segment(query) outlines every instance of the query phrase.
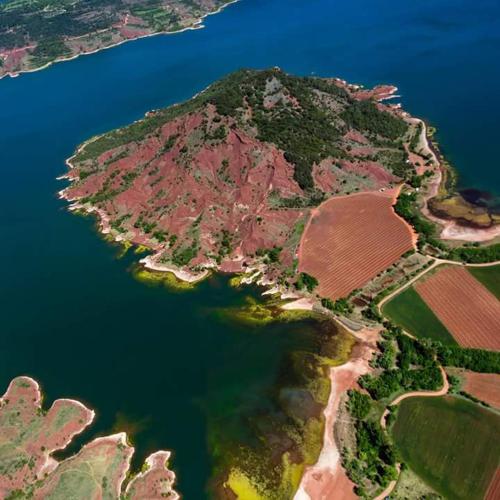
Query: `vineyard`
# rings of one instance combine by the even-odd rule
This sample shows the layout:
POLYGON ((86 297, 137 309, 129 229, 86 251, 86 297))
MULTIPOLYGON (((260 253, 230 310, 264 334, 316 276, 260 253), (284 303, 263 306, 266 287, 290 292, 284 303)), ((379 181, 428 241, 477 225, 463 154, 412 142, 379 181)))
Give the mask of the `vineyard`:
POLYGON ((469 273, 464 267, 453 266, 444 268, 431 276, 416 284, 415 289, 421 297, 461 346, 494 350, 500 350, 500 301, 469 273))
POLYGON ((354 290, 360 288, 399 259, 404 253, 414 248, 415 238, 411 228, 395 214, 392 207, 394 199, 386 194, 376 193, 363 193, 347 196, 332 198, 320 206, 312 215, 302 239, 299 260, 299 270, 318 278, 319 284, 317 291, 320 295, 335 300, 347 296, 354 290))

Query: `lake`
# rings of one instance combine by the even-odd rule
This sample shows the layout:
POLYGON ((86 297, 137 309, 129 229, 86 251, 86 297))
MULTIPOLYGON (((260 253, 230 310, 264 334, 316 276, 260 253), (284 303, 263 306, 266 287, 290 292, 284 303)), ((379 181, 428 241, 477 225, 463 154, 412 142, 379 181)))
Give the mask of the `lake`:
POLYGON ((191 293, 173 293, 161 287, 150 287, 134 279, 130 269, 138 257, 132 254, 118 260, 118 249, 102 240, 95 231, 93 220, 70 214, 56 193, 66 185, 55 178, 65 172, 65 162, 78 144, 93 135, 136 120, 147 111, 187 99, 219 77, 241 67, 263 68, 275 65, 295 74, 341 77, 355 84, 397 84, 404 108, 436 126, 443 150, 460 173, 460 186, 490 191, 497 198, 500 194, 500 171, 496 149, 500 108, 500 66, 496 61, 500 52, 500 5, 497 1, 425 0, 418 2, 388 0, 339 2, 331 0, 245 0, 206 20, 206 29, 135 41, 38 72, 0 80, 0 229, 5 238, 0 250, 3 267, 0 289, 0 385, 5 388, 12 377, 25 373, 38 379, 44 389, 47 404, 59 396, 80 399, 98 412, 96 422, 77 442, 120 429, 128 430, 137 449, 136 465, 155 448, 173 449, 179 490, 189 499, 204 498, 216 455, 216 442, 229 429, 228 444, 247 439, 246 418, 271 405, 269 392, 278 382, 280 369, 293 352, 318 350, 318 325, 310 321, 256 327, 227 321, 217 310, 241 305, 250 297, 258 297, 259 289, 235 290, 227 286, 227 277, 216 276, 191 293))

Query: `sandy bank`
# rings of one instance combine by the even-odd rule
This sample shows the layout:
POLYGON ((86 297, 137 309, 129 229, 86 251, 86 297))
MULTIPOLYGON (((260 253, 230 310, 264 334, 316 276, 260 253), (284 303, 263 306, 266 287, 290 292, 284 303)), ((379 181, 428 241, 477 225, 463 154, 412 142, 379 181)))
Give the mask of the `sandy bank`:
POLYGON ((441 184, 443 180, 442 167, 434 151, 431 147, 429 141, 425 122, 419 119, 411 117, 407 114, 407 121, 417 124, 421 122, 422 126, 418 147, 422 156, 430 155, 435 167, 435 175, 430 181, 427 186, 427 192, 424 197, 424 204, 421 210, 424 216, 436 224, 440 227, 440 238, 446 240, 474 242, 486 242, 500 236, 500 225, 493 226, 488 228, 475 228, 462 225, 455 220, 441 218, 431 213, 428 207, 428 201, 438 195, 441 184))
POLYGON ((325 424, 322 450, 316 464, 307 468, 303 476, 294 500, 329 500, 335 498, 346 500, 358 498, 353 492, 354 485, 347 476, 341 464, 341 456, 335 438, 335 425, 342 395, 348 390, 355 387, 359 377, 369 371, 369 361, 372 356, 378 332, 370 330, 357 333, 356 337, 370 342, 361 344, 361 350, 357 357, 345 364, 338 367, 331 368, 330 373, 331 391, 327 405, 324 410, 325 424))
POLYGON ((153 260, 151 256, 148 256, 140 260, 140 263, 144 265, 148 269, 155 271, 162 272, 169 272, 175 275, 179 280, 184 281, 190 283, 195 283, 200 281, 207 277, 210 271, 206 269, 201 272, 197 274, 193 273, 165 264, 158 263, 153 260))
POLYGON ((312 311, 315 304, 315 300, 308 298, 303 297, 285 304, 280 307, 284 310, 307 310, 312 311))

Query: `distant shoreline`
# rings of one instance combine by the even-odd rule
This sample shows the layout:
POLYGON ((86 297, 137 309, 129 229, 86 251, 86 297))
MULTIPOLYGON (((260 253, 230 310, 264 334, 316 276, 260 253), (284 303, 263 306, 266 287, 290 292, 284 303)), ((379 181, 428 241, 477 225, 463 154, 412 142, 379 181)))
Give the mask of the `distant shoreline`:
POLYGON ((126 43, 150 37, 162 35, 175 35, 183 32, 202 29, 204 28, 203 21, 208 17, 219 13, 229 6, 242 0, 231 0, 213 12, 209 12, 203 16, 199 18, 191 25, 178 30, 170 31, 162 31, 155 33, 150 33, 132 38, 121 40, 119 42, 87 52, 82 52, 66 57, 60 57, 53 60, 40 67, 30 69, 22 70, 18 72, 8 72, 0 76, 0 80, 7 77, 16 78, 20 76, 21 74, 32 73, 46 69, 55 64, 61 62, 65 62, 73 60, 83 56, 95 54, 99 52, 113 48, 126 43))

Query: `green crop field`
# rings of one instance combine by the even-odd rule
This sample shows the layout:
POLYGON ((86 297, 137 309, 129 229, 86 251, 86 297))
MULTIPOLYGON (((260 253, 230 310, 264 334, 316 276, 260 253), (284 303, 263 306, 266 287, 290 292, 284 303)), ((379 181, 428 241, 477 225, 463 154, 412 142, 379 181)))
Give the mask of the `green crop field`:
POLYGON ((405 463, 431 487, 446 498, 474 500, 482 500, 490 482, 499 464, 500 456, 500 445, 498 439, 500 432, 500 416, 493 412, 468 401, 450 396, 444 397, 415 397, 403 401, 400 406, 397 419, 392 430, 393 437, 405 463))
POLYGON ((397 295, 391 300, 383 306, 382 313, 398 325, 419 338, 430 338, 441 342, 448 345, 456 345, 456 342, 448 331, 431 310, 420 297, 413 287, 410 287, 397 295))
POLYGON ((494 265, 496 266, 480 267, 469 267, 467 268, 470 273, 487 288, 500 300, 500 265, 494 265))

